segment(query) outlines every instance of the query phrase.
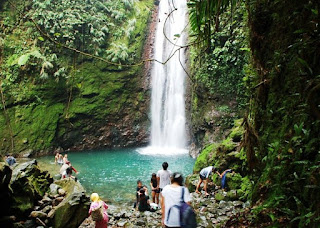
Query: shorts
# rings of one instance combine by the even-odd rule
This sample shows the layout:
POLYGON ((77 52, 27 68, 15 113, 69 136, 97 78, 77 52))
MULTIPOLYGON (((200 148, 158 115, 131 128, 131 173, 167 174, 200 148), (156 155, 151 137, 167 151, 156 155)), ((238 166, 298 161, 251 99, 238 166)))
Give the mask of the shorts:
POLYGON ((151 190, 154 191, 156 193, 160 193, 160 189, 155 189, 157 190, 151 190))
POLYGON ((201 180, 205 180, 206 178, 207 177, 203 176, 201 174, 199 175, 201 180))

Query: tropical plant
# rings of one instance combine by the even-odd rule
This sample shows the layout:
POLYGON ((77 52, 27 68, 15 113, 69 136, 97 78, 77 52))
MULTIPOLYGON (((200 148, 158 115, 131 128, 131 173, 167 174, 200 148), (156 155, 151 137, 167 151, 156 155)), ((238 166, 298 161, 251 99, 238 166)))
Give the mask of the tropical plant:
POLYGON ((213 32, 218 32, 220 25, 220 16, 225 10, 230 9, 233 11, 233 8, 239 0, 218 0, 214 1, 210 0, 191 0, 188 2, 189 12, 190 24, 193 34, 196 38, 197 43, 207 48, 208 53, 212 46, 211 37, 213 32))

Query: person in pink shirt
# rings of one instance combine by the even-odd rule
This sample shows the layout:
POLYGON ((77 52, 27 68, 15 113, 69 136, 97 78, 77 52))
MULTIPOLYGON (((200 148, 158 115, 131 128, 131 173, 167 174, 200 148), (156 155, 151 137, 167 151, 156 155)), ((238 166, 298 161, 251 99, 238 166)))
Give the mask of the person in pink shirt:
POLYGON ((90 206, 89 213, 89 215, 91 215, 93 220, 95 221, 95 228, 106 228, 108 225, 108 220, 109 220, 107 212, 108 206, 105 202, 100 199, 98 194, 96 193, 92 193, 90 198, 92 202, 90 206))

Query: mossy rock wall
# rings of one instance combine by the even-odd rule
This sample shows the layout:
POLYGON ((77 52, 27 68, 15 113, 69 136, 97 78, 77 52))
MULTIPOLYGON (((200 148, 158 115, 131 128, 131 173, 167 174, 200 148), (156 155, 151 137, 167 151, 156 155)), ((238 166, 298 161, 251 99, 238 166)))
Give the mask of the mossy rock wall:
MULTIPOLYGON (((53 77, 41 81, 33 79, 37 77, 37 73, 25 67, 15 68, 23 79, 14 84, 3 84, 2 91, 4 96, 5 110, 1 102, 0 119, 0 154, 10 153, 22 155, 26 153, 37 154, 53 153, 54 149, 75 150, 137 146, 146 144, 148 140, 148 131, 149 88, 145 86, 146 76, 142 65, 130 67, 119 67, 97 60, 66 51, 61 51, 59 58, 64 60, 65 67, 68 71, 68 77, 58 80, 53 77)), ((135 2, 135 28, 130 38, 122 37, 120 41, 128 45, 130 53, 134 53, 134 63, 139 62, 144 50, 145 41, 148 34, 148 26, 154 1, 149 0, 141 2, 135 2)), ((32 24, 22 22, 17 26, 9 30, 5 45, 5 50, 0 49, 5 55, 6 60, 17 58, 18 54, 15 46, 23 45, 24 40, 28 40, 27 45, 32 43, 26 31, 32 31, 37 32, 32 24)), ((15 10, 5 3, 6 7, 1 17, 15 18, 15 10)), ((110 36, 110 42, 116 39, 110 36)))

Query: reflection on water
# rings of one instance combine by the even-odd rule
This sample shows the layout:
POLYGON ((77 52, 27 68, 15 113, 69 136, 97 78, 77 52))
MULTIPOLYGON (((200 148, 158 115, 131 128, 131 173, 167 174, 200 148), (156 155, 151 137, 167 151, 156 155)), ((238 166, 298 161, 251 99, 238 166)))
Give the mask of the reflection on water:
MULTIPOLYGON (((69 160, 79 173, 77 176, 82 185, 85 187, 88 193, 94 192, 98 192, 100 196, 108 202, 117 203, 131 203, 135 198, 136 180, 141 179, 144 185, 150 186, 149 184, 152 173, 162 169, 162 163, 166 160, 169 164, 169 168, 172 172, 181 171, 185 176, 191 173, 195 160, 188 156, 188 154, 183 154, 171 156, 165 155, 147 155, 139 153, 137 149, 119 149, 117 150, 91 151, 76 152, 76 153, 68 153, 69 160)), ((37 158, 40 166, 45 168, 52 174, 58 174, 59 172, 60 166, 54 164, 54 156, 49 156, 45 157, 37 158)))

